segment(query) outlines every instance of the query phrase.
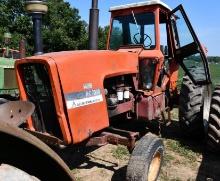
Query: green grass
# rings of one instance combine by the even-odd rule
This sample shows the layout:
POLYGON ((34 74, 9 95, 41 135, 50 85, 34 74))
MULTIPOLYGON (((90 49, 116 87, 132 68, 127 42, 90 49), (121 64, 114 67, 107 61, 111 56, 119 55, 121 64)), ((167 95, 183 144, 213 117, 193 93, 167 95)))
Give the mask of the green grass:
POLYGON ((112 150, 112 156, 117 159, 122 160, 127 159, 127 158, 129 155, 128 149, 124 146, 120 145, 118 146, 117 147, 117 148, 112 150))
MULTIPOLYGON (((210 62, 209 67, 211 76, 211 80, 214 86, 217 84, 220 84, 220 62, 219 64, 211 63, 210 62)), ((185 74, 182 68, 180 66, 179 73, 179 78, 177 82, 177 86, 179 90, 180 89, 182 81, 182 78, 184 74, 185 74)))
POLYGON ((211 77, 211 79, 214 85, 219 84, 220 84, 220 63, 218 64, 210 63, 209 65, 211 77))
POLYGON ((167 154, 165 154, 164 159, 164 165, 166 165, 167 167, 168 163, 169 163, 173 160, 175 159, 174 156, 167 154))
POLYGON ((192 163, 196 161, 198 157, 198 154, 194 152, 189 148, 187 146, 183 146, 179 141, 171 140, 167 140, 167 143, 166 144, 169 149, 177 153, 181 156, 182 156, 187 159, 191 162, 192 162, 192 163))

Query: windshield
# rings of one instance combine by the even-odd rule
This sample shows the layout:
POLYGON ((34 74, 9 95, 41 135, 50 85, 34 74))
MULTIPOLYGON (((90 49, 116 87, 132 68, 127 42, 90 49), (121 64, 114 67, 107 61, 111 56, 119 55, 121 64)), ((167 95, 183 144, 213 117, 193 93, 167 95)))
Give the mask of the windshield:
POLYGON ((135 45, 143 45, 145 49, 154 49, 155 47, 155 17, 154 13, 150 12, 151 13, 135 13, 132 11, 130 15, 122 16, 120 16, 113 18, 112 24, 112 28, 110 40, 110 49, 116 50, 120 48, 120 46, 135 45))

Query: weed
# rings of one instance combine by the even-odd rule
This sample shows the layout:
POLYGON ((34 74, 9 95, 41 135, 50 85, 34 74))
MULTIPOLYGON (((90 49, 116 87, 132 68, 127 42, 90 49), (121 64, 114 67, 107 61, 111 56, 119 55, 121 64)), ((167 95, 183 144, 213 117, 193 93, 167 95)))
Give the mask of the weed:
POLYGON ((167 172, 162 170, 160 174, 160 179, 158 180, 163 181, 168 181, 170 179, 167 172))
POLYGON ((78 175, 79 174, 79 170, 77 169, 72 169, 73 176, 74 174, 75 177, 74 176, 75 179, 75 181, 81 181, 83 180, 79 177, 76 177, 75 175, 78 175))
POLYGON ((122 160, 127 159, 127 158, 129 155, 128 149, 124 146, 120 145, 118 146, 117 147, 117 148, 112 150, 112 156, 117 159, 122 160))
POLYGON ((172 140, 167 140, 166 143, 167 147, 171 150, 177 153, 181 156, 182 156, 187 159, 191 162, 196 162, 197 158, 198 158, 198 154, 192 151, 192 149, 191 151, 189 147, 181 145, 182 144, 178 141, 172 140))
POLYGON ((164 158, 164 166, 167 166, 171 161, 175 159, 172 155, 165 153, 164 158))
POLYGON ((177 178, 170 179, 170 181, 182 181, 180 178, 176 177, 177 178))
POLYGON ((72 171, 73 175, 75 176, 74 178, 75 178, 75 181, 82 181, 82 178, 78 177, 76 177, 75 175, 78 175, 79 173, 79 169, 73 169, 72 171))
POLYGON ((74 169, 73 168, 72 173, 75 174, 79 173, 79 170, 78 169, 74 169))

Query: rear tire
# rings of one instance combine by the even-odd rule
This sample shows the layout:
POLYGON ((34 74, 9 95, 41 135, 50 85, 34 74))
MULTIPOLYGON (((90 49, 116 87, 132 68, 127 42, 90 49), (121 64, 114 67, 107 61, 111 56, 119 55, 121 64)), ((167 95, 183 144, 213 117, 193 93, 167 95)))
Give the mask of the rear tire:
POLYGON ((127 169, 126 178, 127 181, 156 181, 159 175, 161 167, 163 161, 164 151, 164 146, 161 139, 151 134, 148 134, 145 136, 138 142, 133 151, 130 158, 127 169))
POLYGON ((204 136, 203 115, 203 87, 199 85, 194 85, 194 84, 188 76, 184 76, 181 88, 179 100, 179 123, 184 135, 188 137, 192 136, 197 138, 200 137, 204 136))
POLYGON ((210 110, 209 123, 208 127, 207 144, 207 149, 212 152, 219 152, 220 150, 220 85, 218 85, 215 89, 212 96, 211 106, 210 110))

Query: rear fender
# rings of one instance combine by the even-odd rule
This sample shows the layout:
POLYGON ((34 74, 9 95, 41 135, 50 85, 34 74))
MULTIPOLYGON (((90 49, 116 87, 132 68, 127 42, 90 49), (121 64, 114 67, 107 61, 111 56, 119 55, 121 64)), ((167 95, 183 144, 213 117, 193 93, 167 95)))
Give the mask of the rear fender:
POLYGON ((0 152, 0 164, 4 163, 11 165, 20 169, 42 180, 74 180, 72 175, 69 169, 62 159, 50 148, 40 140, 32 135, 19 128, 8 124, 4 122, 0 122, 0 143, 1 147, 0 152))

